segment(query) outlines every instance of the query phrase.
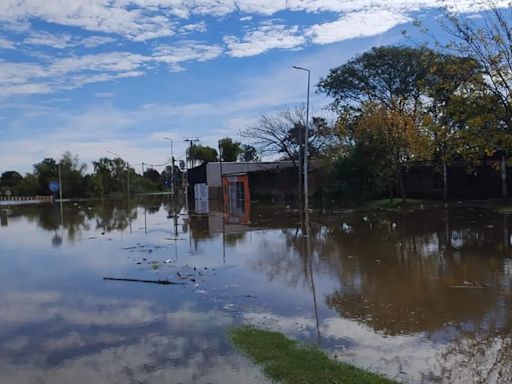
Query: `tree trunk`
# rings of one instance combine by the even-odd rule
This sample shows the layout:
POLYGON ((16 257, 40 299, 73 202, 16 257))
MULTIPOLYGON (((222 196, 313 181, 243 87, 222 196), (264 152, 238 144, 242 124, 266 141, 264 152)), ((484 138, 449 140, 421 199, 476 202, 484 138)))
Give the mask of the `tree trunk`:
POLYGON ((405 202, 406 197, 405 193, 405 189, 404 185, 402 168, 400 164, 399 164, 397 168, 397 173, 399 185, 402 201, 404 204, 405 202))
POLYGON ((443 165, 443 199, 446 201, 448 198, 448 184, 447 165, 446 160, 443 160, 442 167, 443 165))
POLYGON ((502 191, 502 196, 503 198, 507 198, 508 193, 507 192, 507 169, 506 158, 504 154, 501 159, 501 171, 502 191))

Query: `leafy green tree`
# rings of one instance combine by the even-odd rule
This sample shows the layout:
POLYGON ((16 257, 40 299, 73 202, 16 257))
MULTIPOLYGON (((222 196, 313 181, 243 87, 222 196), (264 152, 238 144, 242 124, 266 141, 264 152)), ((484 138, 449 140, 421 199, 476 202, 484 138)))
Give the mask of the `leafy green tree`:
POLYGON ((420 85, 428 75, 432 57, 431 50, 424 48, 394 47, 376 47, 351 60, 345 64, 330 70, 329 74, 325 78, 321 78, 318 84, 318 91, 325 94, 333 99, 330 106, 333 111, 340 113, 361 112, 367 103, 380 103, 388 109, 414 114, 417 110, 421 96, 420 85))
POLYGON ((46 158, 33 166, 34 170, 34 174, 37 179, 38 187, 36 193, 42 195, 48 195, 52 193, 49 189, 49 183, 52 181, 58 180, 58 169, 57 162, 52 158, 46 158))
POLYGON ((246 144, 242 144, 241 147, 240 160, 246 162, 255 161, 259 160, 259 157, 256 149, 254 146, 246 144))
POLYGON ((430 49, 422 48, 396 47, 378 47, 366 52, 343 65, 331 70, 329 74, 318 83, 319 91, 332 98, 331 109, 339 114, 341 122, 351 122, 345 127, 356 130, 344 129, 343 131, 349 134, 349 142, 357 139, 356 134, 362 132, 369 135, 371 130, 375 130, 382 139, 391 155, 392 163, 398 181, 402 198, 405 199, 405 191, 403 181, 403 164, 407 161, 422 158, 417 151, 426 140, 419 122, 422 110, 422 95, 421 85, 426 81, 435 56, 430 49))
POLYGON ((218 160, 217 150, 213 148, 208 146, 199 145, 195 145, 188 149, 188 158, 191 159, 196 160, 202 163, 213 162, 218 160))
POLYGON ((454 12, 448 7, 445 8, 445 18, 440 21, 451 39, 446 43, 440 43, 426 28, 422 30, 433 38, 437 46, 457 56, 470 56, 479 63, 482 72, 485 77, 483 84, 492 95, 499 108, 496 108, 494 122, 496 137, 492 138, 491 142, 496 145, 492 150, 493 156, 501 156, 502 184, 502 193, 504 198, 508 195, 507 186, 506 159, 512 152, 512 51, 512 20, 510 9, 505 7, 496 0, 488 0, 474 5, 480 8, 479 19, 472 18, 468 13, 454 12))
POLYGON ((102 196, 114 193, 122 193, 127 192, 128 172, 130 173, 130 177, 133 179, 135 172, 125 161, 120 158, 116 158, 112 159, 104 157, 93 163, 96 181, 96 190, 98 195, 102 196))
POLYGON ((38 180, 36 176, 32 174, 27 173, 18 185, 13 189, 13 194, 19 196, 34 196, 38 194, 39 185, 38 184, 38 180))
POLYGON ((240 142, 233 141, 231 138, 227 137, 219 140, 220 156, 222 161, 227 162, 235 162, 238 158, 242 151, 240 142))
POLYGON ((359 153, 373 153, 366 158, 370 165, 360 168, 370 170, 371 174, 366 175, 371 181, 368 185, 374 185, 378 191, 383 188, 381 184, 390 186, 390 199, 393 195, 393 176, 397 182, 403 199, 405 198, 402 167, 405 162, 411 160, 422 160, 429 157, 430 151, 430 143, 429 136, 418 127, 408 114, 394 110, 390 110, 380 103, 366 105, 365 109, 344 129, 351 130, 350 135, 354 144, 353 152, 360 161, 362 158, 359 153))
POLYGON ((160 184, 161 182, 161 178, 160 173, 156 170, 152 168, 149 168, 144 171, 144 175, 143 176, 151 181, 156 184, 160 184))
POLYGON ((68 151, 62 155, 62 157, 59 162, 61 170, 62 190, 64 197, 71 198, 79 198, 88 197, 88 192, 86 188, 86 184, 84 178, 87 167, 85 163, 80 162, 79 157, 68 151))
MULTIPOLYGON (((479 63, 474 59, 467 57, 462 57, 437 53, 431 53, 435 56, 432 60, 433 64, 426 79, 422 83, 422 91, 425 96, 422 101, 423 107, 422 123, 430 133, 433 151, 432 156, 434 161, 441 165, 443 176, 443 196, 446 200, 448 196, 448 181, 447 166, 454 158, 460 158, 461 151, 465 145, 469 136, 460 134, 468 129, 469 114, 474 114, 473 106, 469 108, 471 99, 481 99, 485 97, 484 80, 479 63)), ((475 110, 482 112, 480 108, 475 110)), ((475 144, 475 140, 471 140, 475 144)))
POLYGON ((23 179, 22 175, 15 171, 7 171, 3 173, 2 174, 0 178, 0 187, 7 189, 11 189, 15 187, 21 183, 23 179))

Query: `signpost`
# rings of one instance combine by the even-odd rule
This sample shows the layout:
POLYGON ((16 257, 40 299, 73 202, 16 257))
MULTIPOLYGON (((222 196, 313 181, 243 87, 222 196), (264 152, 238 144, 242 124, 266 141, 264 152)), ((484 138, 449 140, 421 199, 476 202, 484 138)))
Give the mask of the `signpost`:
POLYGON ((49 190, 54 194, 55 194, 60 191, 60 186, 58 181, 52 180, 49 184, 49 190))

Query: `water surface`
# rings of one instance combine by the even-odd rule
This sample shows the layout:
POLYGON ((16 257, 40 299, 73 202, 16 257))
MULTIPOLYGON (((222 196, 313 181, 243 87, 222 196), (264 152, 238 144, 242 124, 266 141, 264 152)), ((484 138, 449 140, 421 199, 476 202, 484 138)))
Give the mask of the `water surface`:
POLYGON ((126 201, 64 203, 62 216, 58 205, 42 205, 1 207, 0 240, 0 383, 266 383, 261 371, 230 346, 227 333, 231 326, 247 323, 269 328, 318 345, 334 357, 410 383, 512 383, 512 259, 509 215, 478 208, 427 209, 410 212, 354 211, 318 212, 311 215, 309 242, 304 239, 306 224, 297 211, 256 205, 235 214, 224 214, 215 206, 199 205, 188 210, 182 202, 150 198, 126 201), (104 277, 176 282, 180 285, 109 281, 104 277))

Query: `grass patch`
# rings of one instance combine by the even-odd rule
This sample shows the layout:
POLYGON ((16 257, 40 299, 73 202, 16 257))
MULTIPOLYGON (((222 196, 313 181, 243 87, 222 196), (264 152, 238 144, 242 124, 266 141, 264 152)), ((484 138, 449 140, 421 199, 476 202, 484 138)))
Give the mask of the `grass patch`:
POLYGON ((434 200, 420 199, 405 199, 405 203, 401 198, 395 198, 392 202, 388 199, 384 199, 368 201, 363 204, 363 208, 374 209, 397 209, 403 207, 412 207, 429 206, 438 205, 439 201, 434 200))
POLYGON ((351 365, 334 361, 316 347, 302 346, 280 333, 267 331, 245 326, 231 330, 231 339, 234 345, 255 362, 262 366, 265 373, 268 377, 284 384, 390 384, 396 382, 379 375, 357 368, 351 365))

